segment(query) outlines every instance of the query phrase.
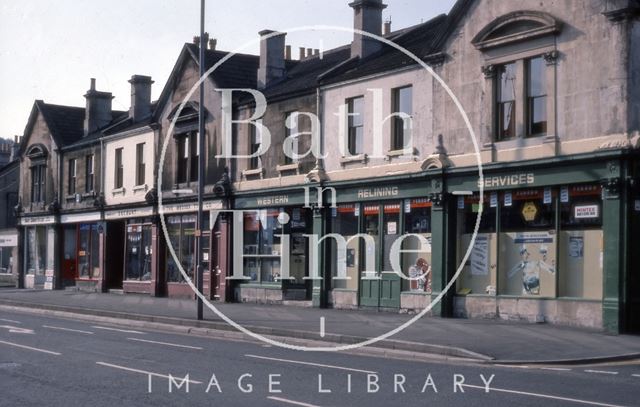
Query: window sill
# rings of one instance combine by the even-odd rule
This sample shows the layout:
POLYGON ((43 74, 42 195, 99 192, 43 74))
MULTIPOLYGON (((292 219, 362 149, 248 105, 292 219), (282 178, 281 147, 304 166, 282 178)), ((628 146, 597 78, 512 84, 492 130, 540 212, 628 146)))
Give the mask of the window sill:
POLYGON ((415 158, 418 154, 416 149, 412 147, 408 148, 393 150, 389 150, 386 154, 386 160, 389 161, 393 159, 394 158, 405 157, 415 159, 415 158))
POLYGON ((512 149, 535 146, 541 145, 547 143, 552 143, 558 141, 555 135, 543 134, 545 135, 540 135, 524 137, 517 137, 512 139, 500 141, 495 141, 491 144, 497 149, 501 150, 512 149))
POLYGON ((123 187, 121 188, 117 188, 112 190, 111 192, 113 196, 120 195, 124 195, 126 191, 127 190, 123 187))
POLYGON ((276 166, 276 170, 282 175, 283 172, 286 172, 295 171, 296 174, 299 174, 299 171, 301 166, 299 162, 294 163, 279 165, 276 166))
POLYGON ((76 194, 72 194, 74 195, 66 195, 65 197, 65 201, 67 202, 71 202, 76 200, 76 194))
POLYGON ((95 198, 96 196, 96 195, 95 191, 89 191, 91 192, 86 192, 82 194, 82 198, 95 198))
POLYGON ((258 176, 262 179, 264 171, 265 170, 261 167, 262 168, 252 169, 247 169, 242 171, 242 176, 246 179, 249 177, 254 176, 258 176))
POLYGON ((357 154, 359 155, 345 156, 344 156, 340 158, 340 162, 343 166, 344 165, 352 163, 366 163, 368 156, 367 154, 357 154))
POLYGON ((142 184, 133 187, 132 190, 135 193, 141 191, 142 191, 146 192, 148 189, 148 185, 146 184, 142 184))

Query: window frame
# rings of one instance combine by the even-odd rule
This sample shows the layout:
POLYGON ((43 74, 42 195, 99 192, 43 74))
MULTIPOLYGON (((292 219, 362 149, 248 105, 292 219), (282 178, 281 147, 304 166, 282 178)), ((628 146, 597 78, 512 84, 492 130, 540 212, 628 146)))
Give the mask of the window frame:
POLYGON ((73 158, 69 159, 67 169, 68 167, 68 180, 67 191, 69 196, 75 195, 77 190, 77 159, 73 158))
POLYGON ((123 188, 124 174, 124 169, 123 156, 124 148, 120 147, 115 149, 115 160, 114 183, 114 189, 119 189, 123 188))
POLYGON ((95 158, 94 154, 88 154, 85 158, 85 193, 89 193, 94 192, 95 188, 95 158))
MULTIPOLYGON (((391 91, 392 96, 391 105, 392 114, 391 135, 390 145, 392 150, 403 150, 410 147, 406 145, 407 139, 407 133, 405 130, 405 120, 397 116, 398 113, 406 113, 413 119, 413 84, 403 86, 394 88, 391 91), (400 110, 401 98, 401 91, 410 90, 411 112, 407 113, 400 110), (401 133, 401 140, 399 140, 399 133, 401 133)), ((408 131, 409 139, 411 139, 411 130, 408 131)))
POLYGON ((136 144, 136 186, 145 185, 145 178, 146 174, 145 173, 146 169, 145 154, 145 142, 136 144))
POLYGON ((41 204, 45 202, 46 198, 46 163, 38 163, 31 166, 31 204, 41 204))
POLYGON ((364 153, 364 151, 358 150, 358 129, 361 129, 361 137, 360 144, 361 150, 364 146, 364 117, 365 97, 364 95, 360 95, 346 99, 347 111, 347 154, 350 156, 357 156, 364 153), (357 125, 354 124, 354 117, 357 113, 354 111, 355 101, 361 101, 361 105, 362 111, 357 114, 361 116, 361 124, 357 125))
POLYGON ((198 181, 198 160, 200 152, 199 153, 198 131, 191 131, 176 135, 176 169, 175 174, 176 184, 190 184, 198 181))
POLYGON ((525 69, 525 109, 525 137, 533 137, 544 136, 548 134, 548 98, 547 83, 548 79, 543 55, 540 55, 524 59, 525 69), (532 70, 531 65, 533 60, 539 60, 542 65, 541 67, 543 90, 543 94, 532 96, 532 70), (542 99, 544 108, 544 130, 539 132, 534 133, 532 129, 533 127, 533 115, 532 110, 536 99, 542 99))

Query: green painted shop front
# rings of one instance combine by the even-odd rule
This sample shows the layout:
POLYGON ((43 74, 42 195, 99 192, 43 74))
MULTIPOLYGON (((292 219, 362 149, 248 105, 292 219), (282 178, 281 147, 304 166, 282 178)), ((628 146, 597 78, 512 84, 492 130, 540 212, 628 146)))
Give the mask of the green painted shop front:
MULTIPOLYGON (((484 166, 484 180, 483 215, 475 245, 456 282, 453 301, 454 315, 466 317, 485 317, 530 320, 605 329, 610 332, 637 332, 639 327, 640 284, 637 271, 640 264, 633 237, 640 231, 640 195, 637 188, 638 162, 618 150, 583 156, 484 166)), ((468 247, 471 219, 474 227, 480 201, 478 176, 451 168, 446 175, 447 200, 452 220, 449 226, 456 237, 449 240, 448 252, 457 253, 451 265, 458 265, 468 247)), ((456 266, 444 269, 445 279, 454 278, 456 266)))
POLYGON ((380 178, 347 183, 333 183, 324 185, 324 232, 337 236, 324 242, 322 302, 336 308, 359 308, 400 309, 405 295, 419 297, 422 303, 427 303, 433 293, 441 289, 434 276, 439 266, 440 259, 431 257, 432 247, 439 244, 440 238, 430 231, 442 218, 442 208, 438 205, 442 184, 434 175, 425 173, 417 176, 380 178), (404 250, 411 246, 413 253, 403 253, 396 267, 406 277, 415 277, 418 269, 426 274, 430 265, 432 271, 423 279, 410 281, 401 277, 394 269, 390 255, 391 247, 395 244, 404 250), (348 242, 345 253, 338 248, 335 240, 339 235, 348 242), (346 278, 340 278, 339 264, 345 264, 346 278))

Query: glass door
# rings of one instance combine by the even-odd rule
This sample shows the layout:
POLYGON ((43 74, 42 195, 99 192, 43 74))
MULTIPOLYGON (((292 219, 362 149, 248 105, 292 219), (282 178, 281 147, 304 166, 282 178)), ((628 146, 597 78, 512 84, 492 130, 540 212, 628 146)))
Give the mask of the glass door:
POLYGON ((390 258, 391 248, 394 243, 401 235, 402 226, 401 223, 401 204, 398 202, 394 203, 388 203, 383 206, 383 226, 382 253, 383 265, 380 283, 380 307, 400 308, 401 277, 393 271, 390 258))
POLYGON ((378 307, 380 298, 380 279, 379 281, 380 274, 377 260, 378 256, 376 255, 379 250, 380 232, 380 205, 363 205, 363 217, 362 232, 368 236, 369 241, 374 244, 361 243, 362 250, 360 251, 361 255, 360 280, 360 306, 367 306, 378 307), (373 262, 376 266, 374 270, 368 270, 366 266, 367 263, 371 264, 371 257, 374 257, 373 262))

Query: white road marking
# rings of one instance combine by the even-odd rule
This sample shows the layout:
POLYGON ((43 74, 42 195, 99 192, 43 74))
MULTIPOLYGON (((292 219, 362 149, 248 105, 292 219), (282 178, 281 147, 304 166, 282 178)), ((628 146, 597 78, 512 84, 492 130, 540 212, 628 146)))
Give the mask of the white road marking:
POLYGON ((639 377, 640 379, 640 374, 632 374, 631 376, 635 377, 639 377))
POLYGON ((527 365, 509 365, 499 364, 495 364, 494 366, 510 368, 524 369, 528 369, 531 368, 527 365))
POLYGON ((325 335, 325 317, 320 317, 320 337, 324 337, 325 335))
POLYGON ((319 406, 312 404, 305 403, 291 400, 283 398, 272 396, 270 396, 266 398, 268 399, 288 404, 305 407, 319 407, 319 406))
POLYGON ((300 361, 284 359, 274 358, 268 357, 249 354, 244 354, 245 357, 267 360, 289 363, 305 365, 334 369, 341 370, 357 372, 362 373, 376 374, 377 372, 346 367, 336 366, 332 365, 320 364, 309 362, 300 361))
POLYGON ((61 353, 37 348, 31 347, 24 345, 14 343, 0 340, 0 343, 16 347, 35 351, 54 355, 58 356, 62 354, 61 353))
POLYGON ((169 346, 183 348, 199 350, 200 350, 204 349, 201 347, 185 345, 171 343, 140 339, 138 338, 127 338, 127 340, 142 342, 156 344, 164 345, 169 346))
POLYGON ((10 333, 30 334, 34 334, 34 331, 30 329, 22 328, 17 327, 8 325, 0 325, 0 328, 8 329, 10 333))
POLYGON ((128 330, 115 328, 99 326, 92 326, 92 328, 106 330, 121 332, 125 333, 138 334, 146 334, 143 332, 141 332, 133 330, 128 330))
MULTIPOLYGON (((137 369, 127 367, 108 363, 104 362, 96 362, 96 364, 107 367, 118 369, 135 373, 146 374, 144 375, 170 379, 170 376, 153 372, 137 369)), ((202 382, 197 381, 189 379, 189 383, 196 384, 202 384, 202 382)), ((183 378, 179 375, 172 377, 175 379, 181 379, 183 378)))
MULTIPOLYGON (((537 393, 526 392, 506 389, 494 388, 490 388, 488 392, 498 392, 514 394, 522 395, 541 398, 566 401, 583 404, 599 406, 608 407, 623 407, 623 406, 612 404, 598 402, 571 398, 537 393)), ((486 390, 485 386, 478 386, 474 385, 460 384, 463 386, 477 389, 486 390)))
POLYGON ((568 368, 550 367, 542 367, 541 370, 559 371, 570 371, 573 369, 568 368))
POLYGON ((588 373, 603 374, 616 375, 619 373, 616 371, 612 371, 596 370, 592 370, 586 369, 588 370, 583 370, 588 373))
POLYGON ((57 330, 73 332, 77 333, 88 334, 92 335, 95 332, 80 330, 74 329, 61 327, 45 325, 41 326, 44 328, 45 328, 57 330))
POLYGON ((0 318, 0 321, 5 322, 16 324, 23 324, 19 321, 17 321, 9 319, 0 318))

